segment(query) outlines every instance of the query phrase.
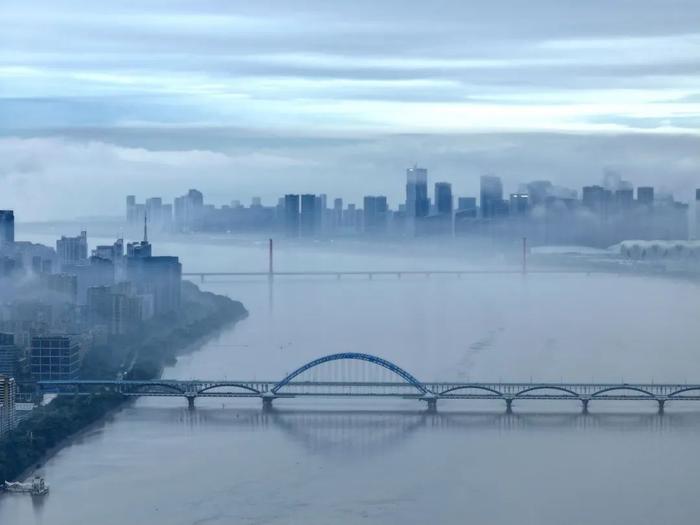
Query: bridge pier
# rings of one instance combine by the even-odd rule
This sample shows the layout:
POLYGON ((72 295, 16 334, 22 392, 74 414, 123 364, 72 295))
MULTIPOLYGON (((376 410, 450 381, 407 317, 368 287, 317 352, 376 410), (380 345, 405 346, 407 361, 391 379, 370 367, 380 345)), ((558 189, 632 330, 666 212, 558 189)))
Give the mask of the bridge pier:
POLYGON ((273 406, 273 400, 275 399, 275 395, 271 392, 264 392, 261 397, 262 398, 263 406, 263 411, 268 411, 272 410, 273 406))
POLYGON ((663 399, 659 399, 657 400, 658 404, 658 412, 659 414, 663 414, 664 412, 665 404, 665 400, 663 399))
POLYGON ((511 414, 512 412, 512 407, 513 399, 511 398, 505 398, 506 404, 506 413, 511 414))
POLYGON ((426 393, 421 399, 427 403, 427 411, 430 413, 437 413, 437 395, 430 393, 426 393))
POLYGON ((585 399, 581 399, 583 407, 582 411, 584 415, 585 414, 588 414, 589 412, 588 406, 590 401, 591 400, 583 398, 585 399))
POLYGON ((193 410, 195 407, 195 397, 197 396, 188 395, 186 397, 188 404, 188 409, 193 410))

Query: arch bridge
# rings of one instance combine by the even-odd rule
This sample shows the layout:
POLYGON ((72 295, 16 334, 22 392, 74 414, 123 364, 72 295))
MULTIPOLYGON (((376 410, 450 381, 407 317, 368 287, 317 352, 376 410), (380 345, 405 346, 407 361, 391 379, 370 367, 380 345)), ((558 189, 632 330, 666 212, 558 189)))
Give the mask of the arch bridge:
POLYGON ((591 402, 606 401, 653 401, 662 412, 667 402, 679 400, 700 401, 700 384, 659 383, 595 383, 451 382, 421 382, 413 375, 392 362, 370 354, 345 352, 323 356, 306 363, 277 381, 237 380, 77 380, 41 381, 32 384, 38 393, 52 393, 62 395, 80 395, 110 390, 125 396, 153 396, 184 397, 193 408, 196 399, 210 397, 261 398, 263 407, 268 410, 276 399, 311 397, 353 397, 414 399, 425 403, 429 411, 436 410, 438 401, 498 400, 503 401, 508 412, 512 410, 514 402, 558 400, 572 400, 580 403, 586 413, 591 402), (362 364, 364 368, 351 368, 350 363, 362 364))

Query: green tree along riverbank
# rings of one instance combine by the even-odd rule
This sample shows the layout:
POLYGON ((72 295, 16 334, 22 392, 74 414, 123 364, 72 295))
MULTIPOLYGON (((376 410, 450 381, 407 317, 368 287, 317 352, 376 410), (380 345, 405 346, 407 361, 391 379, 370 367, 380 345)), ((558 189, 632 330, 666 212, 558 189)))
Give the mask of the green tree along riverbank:
MULTIPOLYGON (((193 283, 182 281, 182 307, 180 313, 146 322, 140 329, 131 334, 109 338, 108 342, 95 346, 85 358, 81 373, 84 378, 113 378, 121 372, 125 372, 125 379, 152 379, 159 376, 164 366, 174 364, 178 354, 185 352, 196 342, 211 335, 228 324, 242 319, 248 314, 241 303, 219 295, 201 291, 193 283)), ((103 392, 88 396, 58 396, 48 404, 35 409, 28 418, 0 440, 0 483, 5 480, 13 480, 23 472, 34 466, 63 441, 96 421, 125 402, 126 398, 114 392, 103 392)))

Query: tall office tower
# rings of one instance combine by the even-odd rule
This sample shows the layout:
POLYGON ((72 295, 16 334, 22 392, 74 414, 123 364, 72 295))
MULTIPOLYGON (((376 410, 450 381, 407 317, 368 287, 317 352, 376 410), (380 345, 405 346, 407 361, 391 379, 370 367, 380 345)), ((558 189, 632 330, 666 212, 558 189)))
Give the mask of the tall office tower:
POLYGON ((477 201, 475 197, 458 197, 458 204, 457 208, 459 211, 468 210, 477 210, 477 201))
POLYGON ((284 198, 284 227, 286 235, 290 237, 299 237, 300 217, 300 199, 298 194, 287 194, 284 198))
POLYGON ((81 360, 81 350, 80 345, 74 337, 66 335, 49 335, 47 336, 35 336, 31 339, 30 362, 31 377, 35 380, 66 380, 78 378, 81 360))
POLYGON ((427 169, 415 167, 407 169, 406 196, 406 210, 407 216, 411 218, 424 217, 428 215, 430 207, 427 188, 427 169))
POLYGON ((503 188, 501 180, 499 177, 491 175, 485 175, 480 177, 480 194, 481 216, 484 218, 492 218, 504 214, 503 188))
POLYGON ((524 193, 514 193, 510 195, 510 214, 513 216, 519 216, 526 215, 529 211, 530 206, 529 201, 529 195, 524 193))
POLYGON ((339 229, 342 225, 343 203, 343 198, 335 198, 334 201, 332 225, 334 229, 339 229))
POLYGON ((364 196, 364 202, 363 218, 364 232, 372 234, 382 234, 386 232, 388 223, 388 208, 386 196, 364 196))
POLYGON ((328 227, 328 219, 327 196, 326 194, 321 194, 316 197, 316 205, 315 226, 317 233, 326 234, 328 227))
POLYGON ((526 193, 529 197, 529 203, 532 208, 540 205, 544 205, 548 197, 552 194, 553 188, 553 184, 547 180, 539 180, 530 182, 522 186, 520 193, 526 193))
POLYGON ((127 223, 132 223, 136 221, 136 216, 135 218, 136 210, 136 203, 134 195, 127 195, 126 200, 126 217, 127 223))
POLYGON ((634 193, 632 187, 624 187, 615 190, 614 199, 616 208, 620 211, 625 211, 631 209, 634 203, 634 193))
POLYGON ((318 232, 318 217, 319 213, 318 209, 320 204, 317 198, 314 194, 303 194, 301 197, 300 233, 301 236, 308 237, 316 235, 318 232))
POLYGON ((78 237, 70 237, 62 236, 56 243, 56 249, 59 259, 60 265, 69 265, 80 264, 86 262, 88 254, 87 237, 86 231, 82 231, 78 237))
POLYGON ((637 187, 637 200, 638 204, 646 205, 648 206, 652 206, 655 198, 654 193, 654 187, 637 187))
POLYGON ((597 213, 602 213, 606 211, 608 202, 610 199, 611 192, 598 185, 591 186, 584 186, 582 192, 582 202, 584 206, 597 213))
POLYGON ((22 358, 20 349, 16 344, 15 346, 14 334, 10 333, 4 333, 0 332, 0 375, 3 375, 11 377, 17 377, 20 372, 22 364, 22 358))
POLYGON ((13 244, 15 237, 14 214, 13 210, 0 210, 0 246, 13 244))
POLYGON ((438 214, 442 214, 451 215, 453 211, 453 202, 452 187, 450 183, 444 182, 439 182, 435 184, 434 190, 436 210, 438 214))
POLYGON ((176 312, 180 309, 181 297, 181 281, 182 267, 178 257, 166 256, 160 256, 150 257, 128 257, 126 263, 127 280, 133 283, 138 293, 153 296, 154 304, 154 311, 156 315, 172 312, 176 312))
POLYGON ((16 395, 16 386, 14 378, 0 374, 0 436, 11 430, 15 427, 16 423, 15 399, 16 395))
POLYGON ((162 198, 159 197, 147 198, 145 203, 146 211, 146 215, 148 220, 152 225, 157 226, 161 226, 162 222, 162 198))

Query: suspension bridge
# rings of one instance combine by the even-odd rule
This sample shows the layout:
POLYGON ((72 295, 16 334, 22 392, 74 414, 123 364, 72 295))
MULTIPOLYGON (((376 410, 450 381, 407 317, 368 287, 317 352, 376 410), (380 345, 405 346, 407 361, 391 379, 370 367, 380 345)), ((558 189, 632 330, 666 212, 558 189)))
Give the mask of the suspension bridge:
POLYGON ((371 280, 376 277, 395 277, 399 279, 412 276, 423 276, 428 278, 432 276, 451 276, 459 278, 463 276, 491 274, 503 275, 532 273, 539 274, 580 274, 603 273, 603 270, 552 269, 528 269, 528 255, 527 240, 523 238, 521 265, 501 268, 482 268, 442 269, 438 268, 416 269, 405 268, 391 269, 382 269, 378 268, 354 270, 316 270, 282 271, 275 270, 274 259, 273 240, 269 238, 268 251, 268 262, 267 271, 197 271, 183 272, 182 277, 199 278, 202 283, 209 277, 232 277, 237 278, 254 277, 266 277, 271 280, 277 277, 334 277, 339 280, 344 277, 366 277, 371 280))
POLYGON ((421 382, 413 375, 394 363, 373 355, 361 353, 337 353, 318 358, 304 364, 278 381, 235 380, 68 380, 40 381, 33 384, 39 394, 52 393, 62 395, 88 394, 106 390, 120 393, 125 396, 164 396, 185 398, 192 409, 197 398, 256 398, 261 400, 263 409, 271 409, 275 400, 301 398, 397 398, 414 400, 424 403, 429 411, 437 411, 438 401, 503 400, 507 412, 511 412, 515 402, 535 401, 570 400, 581 403, 583 411, 587 413, 590 402, 609 401, 650 401, 656 403, 661 413, 670 401, 700 401, 700 384, 642 383, 453 382, 421 382))

